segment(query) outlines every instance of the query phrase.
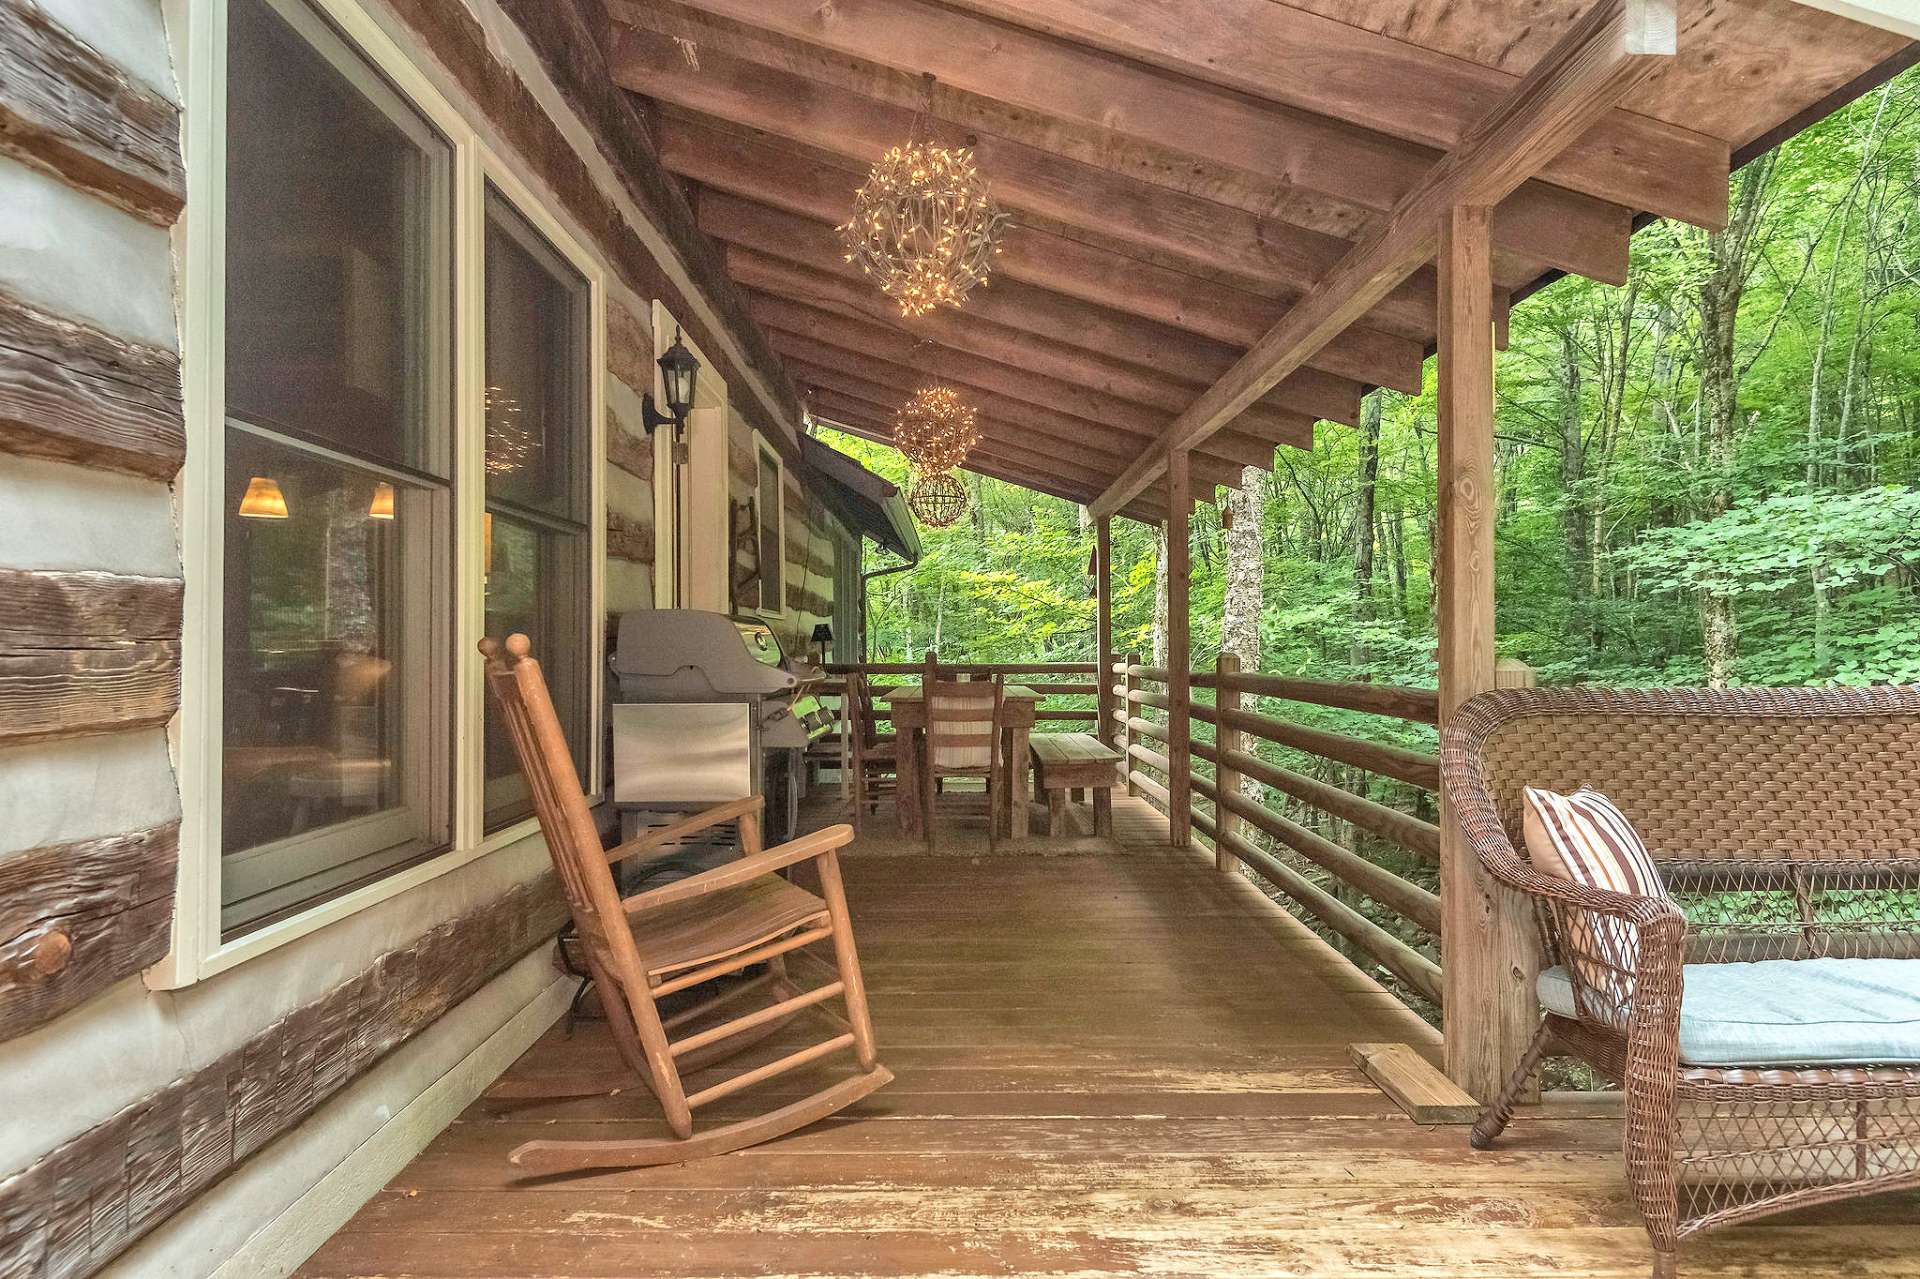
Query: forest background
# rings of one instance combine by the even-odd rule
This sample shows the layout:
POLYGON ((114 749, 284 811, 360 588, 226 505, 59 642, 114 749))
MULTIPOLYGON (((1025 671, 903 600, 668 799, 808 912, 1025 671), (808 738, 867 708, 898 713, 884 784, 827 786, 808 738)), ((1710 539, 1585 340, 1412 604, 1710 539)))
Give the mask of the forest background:
MULTIPOLYGON (((1920 171, 1920 78, 1909 72, 1735 174, 1729 230, 1711 235, 1663 221, 1638 232, 1625 288, 1564 278, 1517 305, 1498 365, 1497 611, 1500 654, 1527 660, 1547 683, 1688 684, 1920 681, 1920 341, 1920 171)), ((1194 665, 1207 665, 1224 642, 1249 668, 1300 676, 1432 685, 1436 411, 1432 360, 1422 396, 1375 392, 1360 428, 1321 424, 1313 451, 1289 449, 1192 520, 1194 665)), ((1082 507, 971 474, 972 513, 955 528, 923 531, 925 556, 915 571, 877 580, 870 602, 869 660, 916 660, 929 646, 958 661, 1087 660, 1094 656, 1090 532, 1082 507)), ((1115 648, 1164 652, 1163 552, 1156 529, 1115 520, 1115 648)), ((904 484, 907 469, 893 450, 826 430, 831 442, 904 484)))
MULTIPOLYGON (((1511 311, 1509 348, 1498 357, 1496 580, 1498 653, 1531 664, 1541 684, 1692 685, 1920 682, 1920 67, 1743 167, 1731 180, 1729 227, 1712 234, 1657 221, 1634 236, 1628 284, 1615 288, 1568 277, 1541 289, 1511 311)), ((1435 362, 1424 394, 1373 393, 1358 428, 1322 423, 1311 451, 1280 448, 1271 471, 1248 469, 1243 486, 1196 510, 1192 530, 1191 634, 1196 669, 1229 651, 1249 670, 1316 679, 1434 686, 1435 362)), ((914 571, 876 579, 869 603, 869 661, 918 661, 929 648, 951 661, 1088 661, 1094 659, 1093 535, 1083 507, 971 475, 972 511, 955 527, 923 530, 924 558, 914 571)), ((1159 530, 1123 519, 1113 522, 1114 647, 1165 666, 1165 550, 1159 530)), ((1426 889, 1438 888, 1434 864, 1244 777, 1248 798, 1426 889)), ((1262 742, 1261 757, 1432 821, 1433 795, 1403 783, 1262 742)), ((1437 960, 1434 937, 1259 832, 1249 832, 1270 853, 1413 948, 1437 960)), ((1300 723, 1432 751, 1432 728, 1295 703, 1269 702, 1258 708, 1300 723)), ((830 441, 905 486, 907 467, 892 449, 826 430, 830 441)), ((1320 933, 1391 985, 1391 974, 1311 917, 1320 933)), ((1404 986, 1400 994, 1431 1018, 1437 1011, 1404 986)))

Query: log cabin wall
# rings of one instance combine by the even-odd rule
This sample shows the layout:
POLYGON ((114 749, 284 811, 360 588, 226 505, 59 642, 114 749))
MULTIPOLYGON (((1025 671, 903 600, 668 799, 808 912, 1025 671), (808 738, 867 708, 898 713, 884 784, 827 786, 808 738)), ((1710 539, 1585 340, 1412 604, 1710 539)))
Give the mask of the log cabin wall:
MULTIPOLYGON (((783 467, 784 507, 784 570, 781 576, 783 597, 776 608, 760 593, 761 571, 759 543, 751 530, 736 535, 730 560, 736 611, 756 614, 771 622, 784 650, 792 655, 812 652, 812 632, 816 623, 833 621, 835 580, 834 548, 837 540, 851 537, 792 464, 783 467)), ((729 432, 729 500, 735 523, 766 518, 759 460, 760 445, 751 426, 735 414, 729 432)))
MULTIPOLYGON (((192 0, 0 0, 0 511, 0 902, 0 1173, 0 1275, 259 1274, 299 1257, 487 1081, 562 1009, 571 984, 556 978, 546 941, 563 919, 540 840, 527 838, 192 985, 156 990, 141 975, 168 952, 178 859, 183 800, 176 774, 184 600, 176 478, 188 451, 207 442, 183 417, 178 293, 186 191, 176 64, 192 0)), ((653 558, 652 450, 640 428, 639 396, 651 388, 650 299, 662 299, 719 366, 745 422, 791 452, 798 414, 776 366, 712 267, 678 195, 626 131, 629 110, 581 29, 594 10, 531 0, 369 0, 364 6, 569 231, 606 265, 606 611, 651 603, 653 558)))

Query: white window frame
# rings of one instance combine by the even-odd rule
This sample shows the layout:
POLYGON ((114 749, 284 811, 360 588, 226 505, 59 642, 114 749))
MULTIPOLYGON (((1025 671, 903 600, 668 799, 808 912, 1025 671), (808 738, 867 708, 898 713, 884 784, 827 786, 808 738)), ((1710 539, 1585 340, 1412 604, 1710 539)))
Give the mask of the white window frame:
POLYGON ((757 611, 762 615, 777 620, 786 620, 791 614, 787 601, 787 583, 786 462, 774 444, 757 429, 751 433, 756 493, 756 557, 762 544, 761 535, 770 514, 775 521, 779 586, 775 603, 771 608, 766 603, 766 564, 758 564, 760 605, 757 611), (777 493, 770 504, 764 490, 764 462, 770 458, 775 465, 777 493))
MULTIPOLYGON (((587 279, 590 295, 588 594, 589 744, 602 740, 604 664, 605 448, 606 270, 599 259, 444 94, 358 0, 309 0, 453 147, 452 274, 452 499, 454 504, 451 843, 443 853, 225 941, 221 938, 221 803, 224 568, 225 372, 225 152, 227 0, 187 2, 177 60, 183 88, 188 209, 175 230, 176 255, 181 262, 183 397, 189 451, 177 487, 185 584, 181 707, 168 731, 184 797, 170 954, 147 972, 149 986, 174 989, 205 979, 408 891, 537 833, 532 817, 483 836, 482 675, 477 646, 485 622, 481 530, 484 507, 484 190, 489 181, 587 279)), ((589 764, 591 794, 603 793, 605 768, 596 745, 589 764)))

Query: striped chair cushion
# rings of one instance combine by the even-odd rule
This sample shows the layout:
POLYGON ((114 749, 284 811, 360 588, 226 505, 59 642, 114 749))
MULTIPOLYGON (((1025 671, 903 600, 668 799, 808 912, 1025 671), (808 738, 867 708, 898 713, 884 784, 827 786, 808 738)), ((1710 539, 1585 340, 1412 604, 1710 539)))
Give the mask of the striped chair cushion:
MULTIPOLYGON (((1626 817, 1609 798, 1587 787, 1569 795, 1527 786, 1524 793, 1523 837, 1530 861, 1540 873, 1597 889, 1638 896, 1667 896, 1665 886, 1654 860, 1626 817)), ((1556 911, 1562 923, 1562 944, 1583 987, 1584 1013, 1617 1024, 1625 1015, 1637 960, 1638 939, 1630 924, 1580 911, 1556 911)))

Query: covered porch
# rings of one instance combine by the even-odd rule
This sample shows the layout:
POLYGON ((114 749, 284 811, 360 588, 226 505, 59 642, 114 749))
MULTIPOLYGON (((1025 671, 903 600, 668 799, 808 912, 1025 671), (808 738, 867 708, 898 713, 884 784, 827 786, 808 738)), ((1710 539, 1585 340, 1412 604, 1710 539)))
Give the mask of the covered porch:
MULTIPOLYGON (((1031 838, 988 858, 978 822, 955 822, 933 858, 877 822, 844 863, 882 1052, 897 1082, 835 1118, 772 1144, 683 1166, 539 1180, 518 1175, 506 1152, 531 1136, 618 1137, 661 1127, 644 1091, 578 1102, 476 1102, 304 1265, 305 1279, 387 1276, 1049 1275, 1524 1276, 1644 1276, 1647 1240, 1622 1178, 1618 1115, 1603 1097, 1554 1095, 1522 1118, 1495 1152, 1468 1151, 1462 1126, 1414 1123, 1354 1062, 1354 1044, 1398 1042, 1437 1062, 1439 1039, 1399 1001, 1241 875, 1218 873, 1210 856, 1169 846, 1165 818, 1144 799, 1120 797, 1112 840, 1031 838)), ((1723 1232, 1688 1252, 1686 1274, 1771 1279, 1815 1274, 1910 1275, 1920 1242, 1911 1195, 1840 1204, 1723 1232)), ((507 1073, 509 1082, 605 1068, 614 1060, 602 1021, 552 1030, 507 1073)), ((803 1071, 726 1103, 744 1113, 820 1086, 803 1071)), ((789 1046, 783 1037, 754 1051, 771 1058, 789 1046)))

